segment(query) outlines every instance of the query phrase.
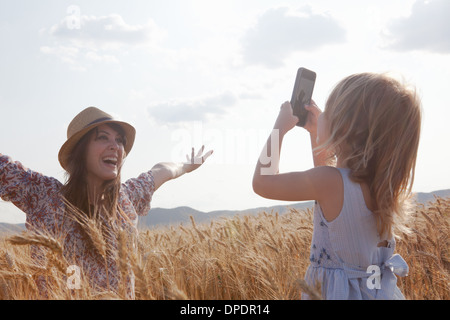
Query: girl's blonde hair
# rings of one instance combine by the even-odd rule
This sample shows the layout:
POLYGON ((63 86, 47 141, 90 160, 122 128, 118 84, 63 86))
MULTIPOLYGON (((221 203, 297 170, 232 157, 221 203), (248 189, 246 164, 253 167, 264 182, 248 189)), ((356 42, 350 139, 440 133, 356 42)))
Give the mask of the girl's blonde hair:
POLYGON ((415 168, 421 129, 421 103, 415 91, 411 89, 385 74, 362 73, 349 76, 338 83, 330 95, 326 104, 324 114, 330 125, 330 138, 325 144, 325 149, 332 150, 338 158, 342 157, 346 165, 351 171, 351 178, 356 182, 364 182, 369 185, 374 204, 374 211, 377 221, 377 227, 380 237, 391 237, 393 226, 401 228, 402 224, 397 222, 406 217, 404 202, 410 197, 415 173, 415 168))

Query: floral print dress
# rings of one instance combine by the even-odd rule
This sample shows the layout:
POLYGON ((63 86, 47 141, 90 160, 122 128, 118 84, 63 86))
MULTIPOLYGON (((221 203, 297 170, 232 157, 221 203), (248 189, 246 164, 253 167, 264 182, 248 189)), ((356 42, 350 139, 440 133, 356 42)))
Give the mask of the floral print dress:
MULTIPOLYGON (((7 156, 0 154, 0 196, 3 200, 11 202, 26 214, 26 226, 28 230, 49 233, 57 238, 63 237, 63 254, 67 261, 79 266, 83 273, 93 287, 101 290, 117 292, 120 278, 117 257, 111 256, 104 257, 90 246, 86 245, 85 237, 78 223, 67 217, 66 208, 61 192, 62 184, 57 179, 45 176, 26 168, 19 162, 13 161, 7 156)), ((130 179, 123 183, 119 192, 119 206, 123 213, 118 220, 120 227, 130 232, 137 234, 137 224, 138 216, 146 215, 150 209, 150 204, 155 187, 152 172, 148 171, 136 178, 130 179)), ((134 299, 134 276, 131 272, 127 278, 126 288, 128 298, 134 299)), ((42 257, 37 248, 33 248, 32 253, 33 258, 39 261, 42 257)), ((112 237, 108 245, 113 248, 117 248, 117 238, 112 237)), ((38 284, 39 288, 45 291, 45 285, 38 284)))

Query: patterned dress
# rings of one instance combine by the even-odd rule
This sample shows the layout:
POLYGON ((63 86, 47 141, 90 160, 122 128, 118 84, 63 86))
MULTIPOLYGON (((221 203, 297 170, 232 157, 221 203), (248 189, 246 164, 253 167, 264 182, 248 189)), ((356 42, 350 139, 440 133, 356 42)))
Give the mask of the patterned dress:
MULTIPOLYGON (((26 214, 26 226, 28 230, 47 232, 59 239, 63 235, 64 256, 68 262, 72 263, 80 268, 92 286, 101 290, 117 292, 120 278, 117 257, 108 255, 106 259, 90 246, 86 245, 85 236, 81 230, 79 224, 67 217, 65 204, 61 193, 62 183, 55 179, 25 168, 21 163, 12 161, 9 157, 0 154, 0 196, 3 200, 11 202, 26 214)), ((136 178, 130 179, 123 183, 119 192, 119 205, 124 214, 119 216, 118 223, 122 229, 137 234, 137 224, 138 216, 146 215, 150 209, 150 204, 155 187, 152 172, 148 171, 136 178)), ((134 299, 134 275, 130 271, 126 285, 128 298, 134 299)), ((109 248, 117 248, 117 238, 111 237, 108 244, 109 248)), ((39 261, 42 257, 37 247, 32 252, 33 258, 39 261)), ((40 289, 45 290, 45 285, 38 283, 40 289)))

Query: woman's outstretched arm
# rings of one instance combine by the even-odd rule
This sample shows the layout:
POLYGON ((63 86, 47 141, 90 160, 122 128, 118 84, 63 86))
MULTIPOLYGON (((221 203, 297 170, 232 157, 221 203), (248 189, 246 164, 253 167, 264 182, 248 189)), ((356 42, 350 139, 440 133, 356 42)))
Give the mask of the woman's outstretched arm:
POLYGON ((0 153, 0 197, 1 199, 12 203, 28 215, 32 215, 36 212, 42 212, 47 210, 42 209, 54 203, 54 195, 59 192, 62 185, 57 179, 45 176, 40 173, 31 170, 23 166, 20 162, 14 161, 7 156, 0 153))
POLYGON ((204 145, 195 156, 194 148, 192 148, 191 157, 187 156, 187 162, 183 163, 166 162, 162 162, 155 165, 151 170, 154 179, 155 189, 156 190, 163 184, 168 181, 175 179, 185 174, 193 171, 199 168, 214 151, 211 150, 204 154, 204 145))

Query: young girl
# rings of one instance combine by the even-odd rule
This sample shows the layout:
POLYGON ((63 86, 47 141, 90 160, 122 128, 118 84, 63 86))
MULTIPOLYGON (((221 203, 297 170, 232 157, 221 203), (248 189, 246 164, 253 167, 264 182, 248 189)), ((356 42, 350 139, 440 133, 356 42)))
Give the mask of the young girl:
MULTIPOLYGON (((89 107, 78 114, 69 125, 67 133, 67 140, 60 149, 59 156, 60 163, 67 173, 68 179, 64 185, 55 179, 30 170, 0 153, 0 196, 3 200, 10 201, 26 213, 26 229, 41 233, 48 233, 57 238, 63 237, 64 256, 68 262, 79 267, 92 286, 100 291, 112 291, 117 293, 120 286, 119 268, 116 256, 107 253, 117 248, 117 230, 125 230, 136 235, 138 215, 148 214, 153 193, 164 183, 196 169, 211 155, 212 151, 203 155, 204 147, 195 157, 193 148, 189 163, 160 163, 138 177, 121 183, 120 174, 123 163, 131 150, 135 139, 135 130, 130 124, 116 120, 108 114, 94 107, 89 107), (107 250, 98 250, 81 223, 88 218, 94 219, 100 224, 107 250)), ((134 298, 134 276, 131 272, 126 278, 127 297, 134 298)), ((49 297, 46 283, 40 277, 38 285, 44 297, 49 297)), ((43 262, 43 254, 38 247, 33 247, 32 254, 37 261, 43 262)))
MULTIPOLYGON (((323 113, 314 103, 306 107, 309 112, 305 128, 310 133, 315 168, 302 172, 278 173, 279 155, 284 135, 296 125, 298 118, 293 115, 290 103, 286 102, 282 105, 272 133, 257 164, 253 180, 253 188, 256 193, 267 198, 288 201, 315 200, 313 237, 310 252, 310 265, 306 272, 305 281, 314 288, 319 282, 323 299, 405 299, 396 285, 396 275, 405 276, 409 269, 402 257, 394 253, 395 243, 393 227, 402 227, 402 220, 406 215, 403 202, 410 195, 413 182, 421 125, 421 105, 417 95, 395 80, 383 74, 362 73, 349 76, 338 83, 330 95, 323 113), (330 165, 330 160, 336 160, 335 166, 330 165), (267 157, 270 153, 270 164, 267 157)), ((304 294, 303 298, 310 298, 304 294)))

